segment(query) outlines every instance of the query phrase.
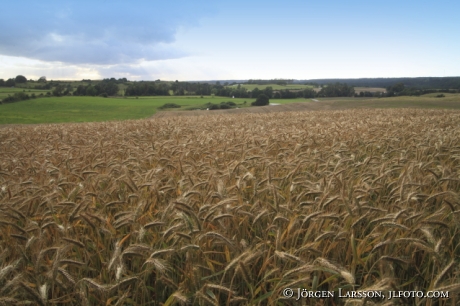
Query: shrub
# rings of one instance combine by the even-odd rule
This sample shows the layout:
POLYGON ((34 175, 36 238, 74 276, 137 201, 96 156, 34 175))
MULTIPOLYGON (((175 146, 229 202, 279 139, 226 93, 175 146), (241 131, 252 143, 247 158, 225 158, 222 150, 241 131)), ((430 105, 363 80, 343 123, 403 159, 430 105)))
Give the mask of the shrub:
POLYGON ((210 103, 208 108, 210 109, 208 110, 216 110, 220 109, 220 106, 217 104, 210 103))
POLYGON ((257 99, 256 101, 251 103, 252 106, 262 106, 269 105, 269 97, 264 94, 260 94, 257 99))
POLYGON ((4 103, 9 103, 16 102, 24 100, 28 100, 30 98, 29 95, 26 94, 22 92, 18 92, 13 95, 14 96, 7 95, 9 96, 5 98, 1 101, 4 103))
POLYGON ((233 108, 229 105, 223 102, 222 104, 221 102, 220 109, 229 109, 233 108))
POLYGON ((220 107, 222 109, 230 109, 235 107, 236 105, 237 104, 231 101, 226 101, 228 102, 221 102, 220 107))
POLYGON ((173 103, 167 103, 162 106, 158 108, 160 109, 175 108, 180 108, 181 106, 177 104, 173 103))

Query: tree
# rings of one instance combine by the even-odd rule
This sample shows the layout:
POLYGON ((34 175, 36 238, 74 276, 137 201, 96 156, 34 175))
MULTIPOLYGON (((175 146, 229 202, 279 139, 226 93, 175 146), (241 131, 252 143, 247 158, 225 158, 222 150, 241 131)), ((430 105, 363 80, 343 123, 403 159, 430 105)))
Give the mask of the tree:
POLYGON ((270 98, 274 97, 273 96, 273 88, 271 86, 267 86, 269 87, 266 87, 264 91, 263 91, 265 95, 269 97, 270 98))
POLYGON ((5 86, 5 82, 4 79, 0 79, 0 87, 4 87, 5 86))
POLYGON ((263 92, 256 87, 256 88, 253 89, 251 93, 251 97, 253 98, 257 97, 263 93, 263 92))
POLYGON ((27 78, 21 75, 17 75, 19 76, 16 76, 15 81, 17 83, 25 83, 27 82, 27 78))
POLYGON ((404 91, 405 87, 404 83, 400 82, 386 88, 388 92, 396 93, 400 93, 400 92, 404 91))
POLYGON ((318 94, 319 96, 328 97, 350 97, 354 96, 354 87, 350 86, 346 85, 348 84, 336 82, 335 84, 330 84, 325 87, 323 86, 319 93, 318 94))
POLYGON ((269 105, 269 97, 264 94, 260 94, 256 100, 256 101, 251 104, 253 106, 262 106, 269 105))
POLYGON ((90 96, 94 96, 97 95, 97 91, 96 88, 90 85, 88 86, 87 86, 85 91, 86 95, 90 96))
POLYGON ((314 90, 310 88, 307 88, 303 90, 303 97, 306 98, 313 98, 317 95, 316 94, 315 90, 314 90))
POLYGON ((76 90, 73 94, 77 96, 84 96, 86 94, 86 90, 84 86, 83 85, 79 85, 76 90))
POLYGON ((47 79, 46 81, 46 76, 41 76, 38 80, 38 82, 41 82, 46 83, 47 79))
POLYGON ((64 95, 71 95, 73 89, 71 85, 69 84, 68 83, 63 94, 64 95))
POLYGON ((97 90, 95 91, 97 91, 95 95, 99 95, 104 93, 108 95, 109 96, 113 96, 118 94, 119 89, 117 83, 116 85, 116 80, 104 80, 93 87, 97 90))
POLYGON ((15 85, 15 80, 11 78, 9 79, 5 82, 5 86, 10 87, 16 86, 15 85))
POLYGON ((62 96, 65 89, 65 86, 60 84, 58 84, 54 89, 52 93, 53 95, 58 97, 62 96))

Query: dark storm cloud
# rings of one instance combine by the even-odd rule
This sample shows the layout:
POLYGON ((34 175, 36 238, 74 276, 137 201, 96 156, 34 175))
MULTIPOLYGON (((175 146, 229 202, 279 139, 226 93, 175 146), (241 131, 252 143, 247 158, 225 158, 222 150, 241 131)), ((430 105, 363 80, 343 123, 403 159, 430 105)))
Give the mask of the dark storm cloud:
POLYGON ((94 64, 105 65, 110 64, 131 63, 141 60, 157 60, 184 57, 186 53, 180 50, 176 50, 167 44, 174 42, 175 34, 179 27, 197 26, 200 18, 211 13, 210 1, 152 1, 32 1, 10 2, 3 5, 0 15, 0 55, 16 56, 47 61, 57 61, 74 64, 94 64))

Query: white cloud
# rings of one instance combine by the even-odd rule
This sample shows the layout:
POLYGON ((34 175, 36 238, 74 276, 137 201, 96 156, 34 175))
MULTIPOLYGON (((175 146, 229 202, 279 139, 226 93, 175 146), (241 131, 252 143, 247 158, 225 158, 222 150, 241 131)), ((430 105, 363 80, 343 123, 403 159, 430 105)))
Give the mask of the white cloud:
POLYGON ((177 29, 182 26, 188 27, 197 25, 200 18, 210 12, 205 7, 210 7, 208 1, 200 1, 204 5, 196 6, 193 2, 183 0, 171 2, 163 1, 147 1, 132 3, 121 1, 100 2, 96 1, 64 1, 58 5, 53 1, 24 1, 23 6, 19 9, 11 4, 2 5, 3 14, 0 19, 0 54, 10 56, 21 57, 51 62, 61 62, 71 64, 88 64, 105 65, 125 63, 135 63, 145 60, 151 61, 178 58, 186 56, 187 52, 170 45, 174 42, 177 29))

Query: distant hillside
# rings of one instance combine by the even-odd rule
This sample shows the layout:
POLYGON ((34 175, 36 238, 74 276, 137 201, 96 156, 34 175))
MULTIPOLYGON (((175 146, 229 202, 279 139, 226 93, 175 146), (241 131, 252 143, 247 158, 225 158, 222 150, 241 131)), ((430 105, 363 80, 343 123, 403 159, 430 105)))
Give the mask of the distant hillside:
POLYGON ((406 87, 410 87, 424 89, 460 89, 460 77, 419 77, 417 78, 371 78, 349 79, 320 79, 300 80, 296 80, 295 83, 302 83, 319 84, 317 85, 335 83, 337 82, 344 83, 350 86, 359 87, 388 87, 397 83, 403 83, 406 87))
POLYGON ((421 77, 413 78, 405 77, 403 78, 369 78, 347 79, 308 79, 300 80, 288 79, 284 80, 278 79, 268 80, 219 80, 197 81, 188 81, 194 83, 202 83, 215 84, 218 82, 223 85, 240 84, 248 83, 264 85, 277 84, 277 82, 284 81, 288 84, 299 84, 324 85, 334 83, 344 83, 350 86, 357 87, 375 87, 386 88, 401 82, 407 87, 421 89, 460 89, 460 77, 421 77))

